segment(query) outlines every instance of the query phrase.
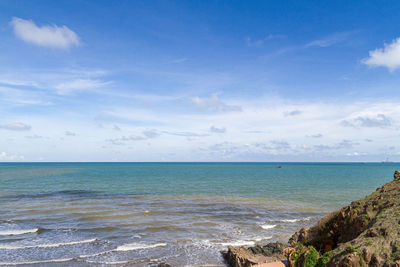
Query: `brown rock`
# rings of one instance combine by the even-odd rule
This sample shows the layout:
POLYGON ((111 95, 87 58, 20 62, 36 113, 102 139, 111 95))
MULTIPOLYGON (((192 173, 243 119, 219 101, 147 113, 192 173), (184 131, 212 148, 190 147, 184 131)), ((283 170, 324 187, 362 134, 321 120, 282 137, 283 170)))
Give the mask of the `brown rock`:
POLYGON ((229 246, 227 251, 222 253, 225 259, 229 266, 236 267, 264 267, 285 266, 278 258, 274 257, 268 257, 261 254, 257 254, 253 253, 250 249, 246 249, 245 247, 235 247, 229 246), (282 265, 278 263, 282 263, 282 265), (271 265, 264 265, 269 264, 271 265))
POLYGON ((394 173, 394 180, 399 181, 400 179, 400 171, 398 170, 397 169, 394 173))
POLYGON ((296 266, 301 267, 305 266, 305 258, 312 245, 319 253, 318 257, 322 257, 325 252, 332 250, 331 254, 328 256, 326 266, 333 266, 353 267, 364 266, 388 266, 400 266, 400 182, 400 171, 395 171, 394 176, 394 181, 390 182, 379 188, 372 194, 354 202, 338 211, 332 213, 323 218, 314 226, 309 229, 302 229, 293 235, 289 242, 295 248, 287 254, 289 263, 294 264, 293 256, 297 261, 296 266))

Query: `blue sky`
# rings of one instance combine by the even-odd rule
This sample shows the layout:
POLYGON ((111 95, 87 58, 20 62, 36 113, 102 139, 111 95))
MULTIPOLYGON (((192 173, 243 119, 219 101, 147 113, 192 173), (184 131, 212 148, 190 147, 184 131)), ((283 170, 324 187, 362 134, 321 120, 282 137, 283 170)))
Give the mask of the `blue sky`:
POLYGON ((399 1, 132 1, 12 1, 2 0, 0 6, 0 161, 361 161, 400 160, 399 132, 400 36, 398 11, 400 7, 399 1))

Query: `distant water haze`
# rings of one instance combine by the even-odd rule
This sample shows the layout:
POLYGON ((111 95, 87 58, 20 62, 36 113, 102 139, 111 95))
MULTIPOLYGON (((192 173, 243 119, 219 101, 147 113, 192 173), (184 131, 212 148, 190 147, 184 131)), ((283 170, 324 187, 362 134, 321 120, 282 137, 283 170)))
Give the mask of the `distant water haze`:
POLYGON ((29 264, 53 265, 64 264, 71 266, 86 264, 107 264, 145 266, 165 262, 172 265, 223 264, 219 251, 230 245, 251 245, 276 241, 285 241, 296 231, 302 227, 309 227, 324 215, 370 193, 386 182, 390 181, 394 170, 400 168, 399 163, 167 163, 3 163, 0 167, 0 265, 29 264))

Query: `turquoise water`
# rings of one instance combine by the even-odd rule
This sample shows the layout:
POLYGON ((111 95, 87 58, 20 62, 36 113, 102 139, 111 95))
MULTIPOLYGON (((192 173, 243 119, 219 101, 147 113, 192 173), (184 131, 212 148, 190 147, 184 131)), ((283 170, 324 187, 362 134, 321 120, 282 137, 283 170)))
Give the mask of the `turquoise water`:
POLYGON ((218 252, 229 244, 241 244, 248 245, 286 239, 301 227, 312 225, 324 215, 370 193, 383 184, 392 180, 393 171, 400 168, 398 163, 190 163, 1 163, 0 168, 0 265, 12 264, 66 265, 128 265, 149 266, 162 262, 177 266, 181 265, 224 264, 218 252))

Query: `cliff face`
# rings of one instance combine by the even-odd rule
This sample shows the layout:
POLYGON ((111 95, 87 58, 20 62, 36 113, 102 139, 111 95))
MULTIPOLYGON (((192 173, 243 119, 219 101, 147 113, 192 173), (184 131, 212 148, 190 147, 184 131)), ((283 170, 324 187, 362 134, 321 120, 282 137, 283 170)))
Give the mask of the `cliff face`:
POLYGON ((287 251, 289 263, 294 266, 400 266, 400 172, 396 171, 394 176, 395 180, 386 184, 367 197, 353 202, 349 205, 323 218, 314 226, 309 229, 304 228, 293 235, 289 242, 293 248, 287 251))

